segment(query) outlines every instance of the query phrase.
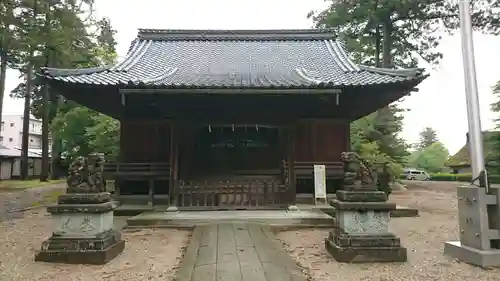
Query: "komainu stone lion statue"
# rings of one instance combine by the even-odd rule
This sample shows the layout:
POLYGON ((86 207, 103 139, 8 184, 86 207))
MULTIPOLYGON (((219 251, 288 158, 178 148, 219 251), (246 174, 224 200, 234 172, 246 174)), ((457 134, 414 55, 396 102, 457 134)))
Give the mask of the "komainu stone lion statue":
POLYGON ((357 153, 353 152, 342 152, 340 157, 345 166, 344 182, 344 186, 351 188, 374 188, 376 185, 376 179, 372 170, 369 162, 361 158, 357 153))
POLYGON ((97 153, 89 155, 88 157, 77 157, 70 166, 68 170, 67 187, 67 193, 98 193, 106 191, 105 182, 103 176, 103 169, 104 159, 102 155, 97 153))

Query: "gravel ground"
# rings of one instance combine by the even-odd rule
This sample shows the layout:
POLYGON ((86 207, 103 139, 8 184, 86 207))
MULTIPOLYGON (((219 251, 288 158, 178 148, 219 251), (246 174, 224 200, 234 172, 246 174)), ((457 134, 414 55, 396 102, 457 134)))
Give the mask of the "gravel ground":
POLYGON ((59 184, 49 185, 41 187, 30 188, 20 191, 0 192, 0 222, 6 220, 23 217, 23 209, 40 206, 55 200, 59 194, 65 193, 66 185, 64 182, 59 184))
POLYGON ((410 183, 407 192, 394 194, 391 200, 403 206, 418 208, 421 216, 417 218, 395 218, 391 220, 390 230, 401 238, 402 244, 408 249, 408 262, 400 264, 393 263, 385 264, 346 264, 338 263, 325 252, 324 245, 324 238, 328 235, 328 230, 303 230, 283 232, 278 234, 285 247, 303 268, 306 275, 313 277, 315 281, 340 281, 375 280, 380 281, 403 280, 407 281, 418 280, 427 281, 431 280, 494 281, 500 280, 500 268, 488 269, 484 270, 458 261, 443 255, 444 242, 458 239, 458 230, 456 192, 456 183, 410 183))
POLYGON ((89 281, 101 280, 108 281, 118 280, 122 281, 131 280, 137 281, 148 280, 158 280, 167 281, 172 279, 181 257, 183 250, 189 239, 189 232, 169 229, 151 229, 136 231, 124 231, 123 235, 126 242, 126 248, 122 254, 104 266, 90 266, 55 264, 39 262, 34 262, 35 251, 39 250, 42 242, 50 236, 52 231, 50 216, 43 209, 24 212, 24 218, 0 222, 0 274, 0 281, 89 281))

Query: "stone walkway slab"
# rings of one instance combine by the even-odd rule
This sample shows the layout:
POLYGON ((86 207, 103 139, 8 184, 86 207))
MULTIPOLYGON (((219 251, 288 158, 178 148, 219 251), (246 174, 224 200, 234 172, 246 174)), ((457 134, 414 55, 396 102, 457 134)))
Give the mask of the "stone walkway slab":
POLYGON ((180 267, 174 280, 179 281, 269 281, 306 281, 296 263, 284 250, 274 234, 265 225, 242 223, 222 223, 196 226, 180 267))

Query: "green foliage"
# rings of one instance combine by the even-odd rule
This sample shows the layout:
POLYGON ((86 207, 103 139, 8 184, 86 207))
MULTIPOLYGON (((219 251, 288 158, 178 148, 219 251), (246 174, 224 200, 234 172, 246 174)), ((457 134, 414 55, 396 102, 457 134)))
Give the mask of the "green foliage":
POLYGON ((403 171, 402 160, 408 155, 407 151, 407 147, 403 139, 398 137, 398 133, 402 130, 402 117, 398 114, 399 110, 395 107, 391 107, 387 108, 393 112, 389 112, 382 110, 355 121, 351 125, 351 146, 352 150, 358 153, 362 157, 373 163, 387 163, 389 166, 389 172, 393 175, 398 175, 403 171))
POLYGON ((77 106, 65 111, 59 111, 52 123, 52 129, 58 142, 61 146, 61 151, 64 152, 65 164, 68 164, 78 156, 87 155, 93 152, 100 152, 105 154, 107 160, 115 160, 118 154, 119 142, 119 122, 113 118, 103 115, 85 107, 77 106))
MULTIPOLYGON (((486 159, 487 163, 491 163, 496 164, 494 170, 500 174, 500 164, 499 166, 500 160, 500 132, 490 132, 487 140, 485 140, 485 144, 487 141, 491 146, 490 150, 491 150, 486 159)), ((500 82, 499 80, 493 88, 493 94, 497 97, 497 101, 491 105, 491 110, 496 113, 500 113, 500 82)), ((497 129, 500 129, 500 118, 495 119, 497 129)))
POLYGON ((120 122, 108 116, 101 114, 95 114, 92 118, 93 126, 86 128, 85 135, 87 139, 89 148, 93 151, 96 152, 104 153, 107 161, 112 160, 116 160, 118 156, 119 152, 120 134, 120 122))
MULTIPOLYGON (((409 0, 405 1, 395 0, 355 1, 345 0, 331 0, 328 8, 317 14, 310 14, 318 28, 335 28, 340 36, 346 43, 352 58, 355 62, 368 65, 387 67, 416 67, 419 57, 432 65, 437 65, 443 55, 436 50, 441 38, 438 31, 447 30, 456 30, 459 24, 458 17, 458 5, 446 0, 435 0, 427 1, 409 0)), ((351 129, 352 147, 354 151, 373 150, 376 154, 372 157, 387 159, 400 165, 404 163, 408 155, 408 147, 398 135, 402 128, 402 117, 400 113, 404 111, 393 104, 378 111, 353 123, 351 129)), ((494 33, 499 30, 498 21, 500 13, 494 13, 499 6, 498 1, 473 1, 472 10, 473 25, 478 29, 494 33)), ((444 154, 442 150, 433 148, 429 151, 412 156, 421 164, 434 170, 438 169, 444 154), (439 152, 436 157, 429 157, 430 153, 439 152)), ((431 137, 426 140, 425 148, 438 140, 431 137)))
POLYGON ((410 155, 408 162, 410 166, 414 168, 419 168, 429 172, 441 172, 445 166, 446 163, 449 157, 449 153, 442 143, 438 142, 434 142, 434 143, 420 151, 416 151, 410 155))
MULTIPOLYGON (((311 13, 316 26, 320 28, 333 27, 343 36, 350 49, 354 51, 353 57, 357 62, 376 66, 382 49, 386 48, 391 57, 385 57, 384 61, 392 65, 403 67, 416 67, 419 58, 424 60, 433 65, 437 65, 442 57, 437 48, 441 40, 440 31, 455 31, 459 25, 458 8, 457 2, 445 0, 431 0, 427 1, 415 0, 378 0, 372 1, 330 0, 330 5, 326 10, 317 14, 311 13)), ((471 3, 473 24, 476 29, 493 33, 498 33, 500 29, 499 21, 500 15, 498 11, 500 1, 478 0, 471 3)))
POLYGON ((418 144, 417 145, 417 149, 422 150, 428 147, 437 142, 438 142, 437 133, 434 129, 430 127, 426 127, 421 133, 420 131, 420 140, 418 144))
MULTIPOLYGON (((459 174, 441 173, 432 173, 430 174, 432 182, 433 181, 454 181, 467 182, 471 182, 472 180, 472 174, 468 173, 459 174)), ((487 176, 490 183, 495 184, 500 184, 500 175, 496 174, 492 174, 487 176)), ((401 178, 404 179, 404 177, 401 178)))
POLYGON ((42 67, 67 68, 80 68, 102 66, 115 62, 117 56, 115 51, 116 43, 114 36, 116 32, 112 27, 109 18, 98 19, 93 18, 93 8, 94 0, 7 0, 0 3, 0 29, 5 30, 7 25, 9 33, 2 32, 0 55, 5 46, 4 34, 8 35, 10 42, 8 46, 10 67, 19 70, 24 80, 12 91, 11 96, 15 98, 24 98, 28 92, 31 100, 31 113, 36 117, 41 119, 48 110, 53 144, 53 160, 58 162, 58 155, 66 155, 66 160, 70 161, 75 156, 87 154, 94 151, 103 152, 113 158, 117 156, 118 142, 118 121, 112 119, 72 102, 62 103, 58 93, 50 88, 50 100, 48 108, 44 108, 42 86, 39 78, 32 80, 32 89, 26 89, 27 69, 37 70, 42 67), (15 5, 15 13, 2 13, 13 9, 3 3, 15 5))

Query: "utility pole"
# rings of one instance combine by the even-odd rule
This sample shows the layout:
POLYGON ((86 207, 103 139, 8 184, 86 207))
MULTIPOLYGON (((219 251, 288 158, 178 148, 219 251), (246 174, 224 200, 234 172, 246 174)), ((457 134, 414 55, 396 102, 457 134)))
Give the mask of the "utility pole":
POLYGON ((474 56, 473 35, 470 6, 470 0, 458 0, 460 15, 460 26, 462 41, 462 50, 468 121, 468 135, 469 153, 471 161, 473 181, 467 186, 459 186, 457 190, 459 227, 460 241, 445 242, 444 253, 467 263, 482 267, 500 266, 500 244, 496 242, 500 237, 500 194, 498 188, 491 188, 488 183, 485 165, 479 103, 474 56))

